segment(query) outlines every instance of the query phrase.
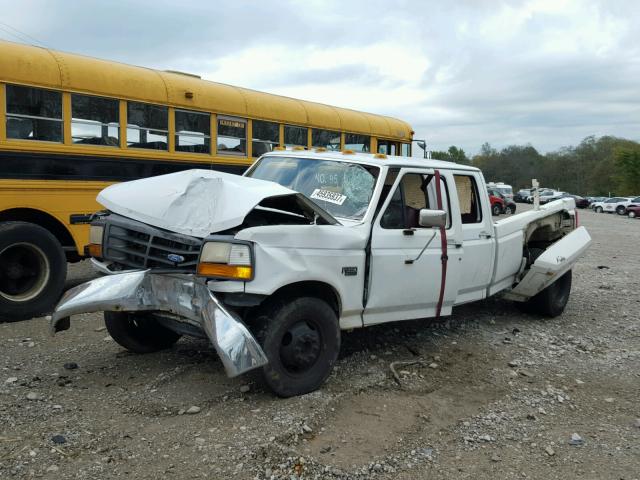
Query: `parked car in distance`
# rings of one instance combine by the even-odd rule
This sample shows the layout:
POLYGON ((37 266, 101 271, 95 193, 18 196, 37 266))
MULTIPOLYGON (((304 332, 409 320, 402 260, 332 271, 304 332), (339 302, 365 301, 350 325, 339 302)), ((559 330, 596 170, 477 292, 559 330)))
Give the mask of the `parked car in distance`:
POLYGON ((589 207, 590 203, 588 199, 580 196, 567 193, 566 193, 561 197, 564 198, 573 198, 576 204, 576 207, 579 208, 583 209, 589 207))
POLYGON ((627 214, 629 218, 636 218, 640 217, 640 204, 636 205, 635 204, 627 207, 627 214))
POLYGON ((502 200, 502 209, 501 213, 506 214, 514 214, 516 211, 516 203, 511 199, 502 194, 500 191, 494 188, 488 188, 488 192, 490 196, 497 197, 502 200))
MULTIPOLYGON (((545 188, 543 188, 538 190, 539 197, 546 196, 553 194, 556 190, 545 188)), ((526 198, 527 203, 533 203, 533 192, 531 192, 531 194, 526 198)))
POLYGON ((635 197, 631 198, 628 201, 619 203, 616 208, 616 212, 620 215, 624 215, 628 213, 628 208, 632 206, 635 206, 640 205, 640 196, 635 197))
POLYGON ((488 188, 494 189, 501 193, 503 197, 513 199, 513 190, 511 185, 504 184, 503 182, 499 182, 495 183, 490 181, 487 185, 488 188))
POLYGON ((488 191, 491 208, 492 215, 497 216, 505 212, 505 202, 502 196, 494 189, 489 188, 488 191))
POLYGON ((604 212, 609 213, 616 213, 623 216, 626 212, 626 206, 631 204, 633 197, 614 197, 604 202, 602 207, 604 212))
POLYGON ((527 197, 531 196, 531 189, 521 189, 514 195, 513 200, 518 203, 526 203, 527 199, 527 197))
POLYGON ((555 191, 551 191, 544 194, 545 195, 540 195, 540 204, 545 204, 551 201, 553 201, 562 198, 566 195, 567 195, 566 192, 555 191))
POLYGON ((604 204, 609 201, 617 201, 616 198, 618 197, 608 197, 608 198, 598 201, 594 202, 589 206, 597 213, 602 213, 604 210, 604 204))

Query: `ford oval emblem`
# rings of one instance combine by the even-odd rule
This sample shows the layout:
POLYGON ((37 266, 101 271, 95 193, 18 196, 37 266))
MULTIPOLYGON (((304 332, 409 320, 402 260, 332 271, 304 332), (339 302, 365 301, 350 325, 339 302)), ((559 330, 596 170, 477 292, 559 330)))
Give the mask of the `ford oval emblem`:
POLYGON ((185 261, 185 257, 181 256, 183 255, 173 254, 168 254, 167 257, 167 259, 175 263, 180 263, 185 261))

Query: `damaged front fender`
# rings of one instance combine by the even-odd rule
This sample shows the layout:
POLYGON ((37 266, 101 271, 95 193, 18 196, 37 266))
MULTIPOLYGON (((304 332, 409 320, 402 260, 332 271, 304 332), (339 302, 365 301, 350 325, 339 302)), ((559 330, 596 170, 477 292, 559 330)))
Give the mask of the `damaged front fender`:
POLYGON ((269 363, 260 346, 244 324, 223 306, 201 280, 193 275, 152 274, 148 270, 124 273, 98 278, 75 287, 66 292, 51 317, 51 327, 52 333, 69 328, 69 317, 76 314, 103 311, 155 311, 171 313, 180 317, 186 322, 200 328, 205 332, 221 359, 228 376, 233 377, 269 363))

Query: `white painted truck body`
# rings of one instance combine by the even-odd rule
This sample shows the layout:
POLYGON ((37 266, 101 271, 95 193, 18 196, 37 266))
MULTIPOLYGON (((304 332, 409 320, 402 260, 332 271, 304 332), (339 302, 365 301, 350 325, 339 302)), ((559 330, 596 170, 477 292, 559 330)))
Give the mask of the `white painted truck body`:
MULTIPOLYGON (((210 293, 211 312, 225 313, 217 318, 229 325, 235 321, 224 310, 234 311, 240 299, 266 300, 291 286, 311 285, 334 292, 340 329, 351 329, 386 322, 450 315, 455 306, 502 293, 517 301, 527 301, 570 270, 592 241, 583 226, 578 228, 573 198, 564 198, 494 222, 483 174, 477 168, 445 162, 413 158, 287 150, 270 153, 260 158, 242 178, 218 172, 195 170, 116 185, 100 193, 99 200, 115 215, 172 234, 190 235, 196 245, 221 236, 251 246, 253 275, 250 280, 223 280, 190 274, 181 276, 177 284, 171 271, 149 269, 154 279, 130 278, 130 285, 154 285, 152 302, 131 306, 135 300, 128 292, 126 305, 113 296, 104 299, 104 285, 94 288, 83 284, 65 295, 53 316, 53 330, 68 329, 68 315, 89 311, 161 308, 173 314, 184 312, 191 323, 200 313, 201 305, 189 305, 188 294, 162 291, 162 275, 173 278, 171 285, 183 292, 198 291, 198 298, 205 298, 201 288, 191 284, 200 282, 210 293), (326 213, 352 195, 358 196, 359 185, 350 185, 340 194, 316 189, 304 198, 298 191, 270 182, 249 177, 258 173, 262 161, 277 166, 279 161, 323 162, 374 171, 369 195, 358 214, 348 218, 326 213), (444 227, 385 227, 384 216, 397 201, 400 184, 410 178, 422 178, 425 201, 433 210, 440 200, 447 219, 444 227), (246 219, 257 209, 278 212, 289 199, 297 201, 297 225, 279 221, 256 226, 246 225, 246 219), (475 185, 474 221, 469 220, 467 191, 461 185, 475 185), (545 249, 535 262, 527 262, 525 252, 533 242, 545 249), (178 296, 181 310, 158 304, 178 296), (434 179, 440 177, 442 187, 440 195, 434 179), (446 263, 442 260, 446 243, 446 263), (463 207, 459 195, 465 195, 463 207)), ((105 272, 126 275, 126 269, 112 272, 113 261, 107 258, 96 262, 105 272)), ((306 182, 321 182, 333 177, 318 172, 306 182)), ((243 363, 253 368, 264 364, 264 360, 252 358, 243 363)), ((249 337, 242 327, 233 335, 249 337)), ((229 374, 241 373, 250 367, 242 366, 229 374)), ((219 340, 209 335, 220 354, 219 340)), ((274 178, 282 173, 274 167, 274 178)))

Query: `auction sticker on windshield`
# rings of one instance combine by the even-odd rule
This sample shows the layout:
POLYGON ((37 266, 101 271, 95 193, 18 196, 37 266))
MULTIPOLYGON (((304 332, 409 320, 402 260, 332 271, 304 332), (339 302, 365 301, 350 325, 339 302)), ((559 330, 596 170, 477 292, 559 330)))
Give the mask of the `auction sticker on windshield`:
POLYGON ((348 197, 339 193, 321 189, 315 189, 310 196, 311 199, 323 200, 337 205, 342 205, 347 198, 348 197))

